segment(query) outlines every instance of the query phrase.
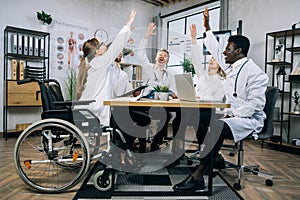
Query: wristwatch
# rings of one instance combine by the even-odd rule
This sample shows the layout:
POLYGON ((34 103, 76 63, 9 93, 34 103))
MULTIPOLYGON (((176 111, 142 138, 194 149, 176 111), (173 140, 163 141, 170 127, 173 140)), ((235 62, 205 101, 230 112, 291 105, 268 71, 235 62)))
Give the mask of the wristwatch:
POLYGON ((108 33, 103 29, 97 29, 94 34, 94 37, 98 39, 102 42, 106 42, 106 41, 108 38, 108 33))

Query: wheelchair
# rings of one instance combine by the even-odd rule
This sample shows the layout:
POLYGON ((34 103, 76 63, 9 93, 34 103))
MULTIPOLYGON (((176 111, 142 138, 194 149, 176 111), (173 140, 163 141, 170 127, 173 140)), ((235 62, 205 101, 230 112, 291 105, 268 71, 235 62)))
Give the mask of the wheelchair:
MULTIPOLYGON (((119 130, 114 130, 110 127, 100 127, 100 123, 97 117, 90 111, 86 109, 75 109, 73 105, 86 105, 95 101, 64 101, 59 82, 54 79, 41 80, 35 79, 18 80, 18 84, 25 84, 29 82, 36 82, 39 84, 42 100, 42 107, 41 120, 34 123, 24 130, 18 138, 14 148, 14 163, 16 171, 23 181, 34 189, 46 193, 58 193, 66 191, 79 183, 89 170, 91 161, 97 159, 103 166, 102 170, 98 171, 95 175, 93 179, 95 187, 101 191, 109 191, 112 187, 112 162, 111 143, 110 139, 113 132, 119 134, 122 142, 126 145, 126 141, 119 130), (107 140, 102 141, 103 136, 107 140)), ((131 153, 127 148, 126 151, 131 158, 131 153)))

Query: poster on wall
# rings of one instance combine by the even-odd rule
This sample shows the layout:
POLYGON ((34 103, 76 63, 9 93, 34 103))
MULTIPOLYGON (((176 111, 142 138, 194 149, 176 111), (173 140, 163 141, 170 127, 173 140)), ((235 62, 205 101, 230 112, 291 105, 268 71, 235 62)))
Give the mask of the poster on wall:
POLYGON ((71 70, 77 72, 79 63, 82 56, 82 46, 85 41, 93 36, 91 29, 91 25, 89 22, 76 19, 72 19, 63 17, 55 17, 53 25, 50 31, 51 37, 51 53, 50 76, 59 80, 63 80, 67 77, 71 70))

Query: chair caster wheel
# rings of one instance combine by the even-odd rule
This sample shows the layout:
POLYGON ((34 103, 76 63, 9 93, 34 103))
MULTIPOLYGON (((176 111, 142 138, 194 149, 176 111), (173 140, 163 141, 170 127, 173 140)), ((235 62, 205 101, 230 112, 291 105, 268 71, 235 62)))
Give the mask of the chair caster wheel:
POLYGON ((266 180, 266 185, 268 186, 272 186, 273 185, 273 181, 269 179, 266 180))
POLYGON ((238 183, 234 183, 233 186, 234 189, 239 190, 241 189, 241 185, 238 183))
POLYGON ((103 178, 102 176, 104 172, 104 170, 102 170, 100 171, 95 174, 93 179, 94 185, 99 191, 107 191, 111 189, 112 187, 112 174, 111 171, 105 179, 107 180, 103 180, 104 176, 103 178))

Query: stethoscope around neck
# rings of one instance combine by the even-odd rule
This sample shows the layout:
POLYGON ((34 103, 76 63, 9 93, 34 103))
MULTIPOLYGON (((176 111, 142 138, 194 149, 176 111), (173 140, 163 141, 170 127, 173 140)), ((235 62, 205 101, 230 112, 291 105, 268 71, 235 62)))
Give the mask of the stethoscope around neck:
POLYGON ((235 81, 234 90, 233 97, 237 98, 238 94, 237 96, 237 83, 239 75, 242 69, 248 61, 247 59, 240 68, 237 74, 235 81))
MULTIPOLYGON (((166 80, 168 76, 168 74, 166 70, 163 70, 162 75, 162 84, 166 83, 166 81, 164 81, 164 75, 166 75, 166 79, 165 77, 166 80)), ((155 82, 159 82, 159 80, 156 73, 154 72, 153 72, 155 77, 154 80, 155 82)))

